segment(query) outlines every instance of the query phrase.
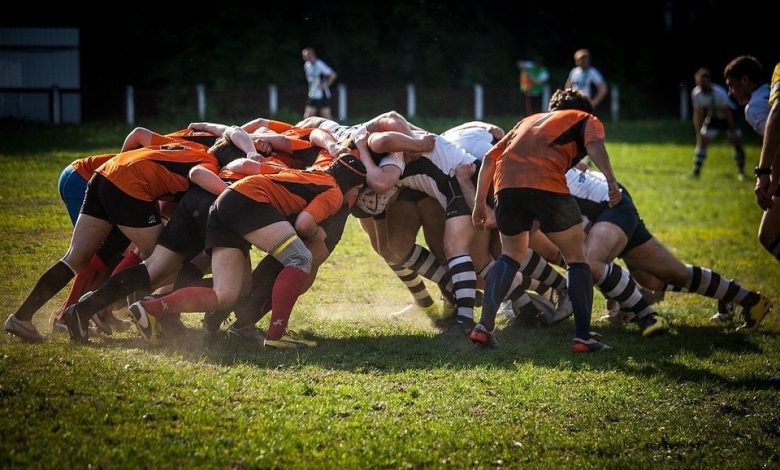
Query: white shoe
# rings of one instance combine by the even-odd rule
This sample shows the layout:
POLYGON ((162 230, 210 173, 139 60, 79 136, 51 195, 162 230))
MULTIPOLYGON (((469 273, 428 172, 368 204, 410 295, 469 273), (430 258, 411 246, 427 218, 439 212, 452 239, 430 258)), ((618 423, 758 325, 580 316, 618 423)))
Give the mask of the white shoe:
POLYGON ((18 320, 16 316, 12 313, 7 319, 5 323, 4 328, 7 333, 12 334, 23 339, 24 340, 34 342, 40 342, 44 340, 44 338, 37 330, 31 321, 26 321, 18 320))

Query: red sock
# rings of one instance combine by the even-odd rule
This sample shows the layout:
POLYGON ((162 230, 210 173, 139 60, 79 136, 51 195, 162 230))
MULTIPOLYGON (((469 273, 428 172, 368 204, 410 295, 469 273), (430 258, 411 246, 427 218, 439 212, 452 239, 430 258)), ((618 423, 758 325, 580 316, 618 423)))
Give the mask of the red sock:
POLYGON ((143 261, 143 259, 137 255, 134 251, 130 251, 120 262, 115 268, 112 273, 112 276, 118 274, 118 273, 136 265, 143 261))
POLYGON ((97 255, 93 255, 88 264, 83 270, 76 275, 68 296, 62 306, 56 319, 61 320, 65 309, 79 300, 83 294, 100 286, 108 277, 108 268, 102 260, 97 255))
POLYGON ((274 340, 278 339, 283 335, 287 328, 287 324, 293 307, 304 288, 307 282, 308 274, 300 269, 287 266, 278 275, 274 284, 272 292, 272 313, 270 323, 268 330, 268 338, 274 340))
POLYGON ((180 289, 160 298, 141 302, 147 313, 157 316, 174 314, 184 312, 210 312, 218 309, 218 299, 214 290, 210 288, 200 287, 190 287, 180 289))

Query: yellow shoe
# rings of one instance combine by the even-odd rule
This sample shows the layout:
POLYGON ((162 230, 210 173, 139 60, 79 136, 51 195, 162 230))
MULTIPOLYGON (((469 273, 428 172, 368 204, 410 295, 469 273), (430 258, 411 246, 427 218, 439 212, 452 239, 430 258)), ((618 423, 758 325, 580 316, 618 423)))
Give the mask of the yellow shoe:
POLYGON ((737 330, 744 329, 750 331, 755 331, 758 327, 763 319, 771 312, 773 305, 769 299, 762 295, 761 294, 759 301, 754 305, 748 308, 743 306, 742 315, 745 321, 743 325, 739 326, 737 330))
POLYGON ((669 325, 666 319, 658 315, 649 315, 648 318, 639 320, 642 337, 649 337, 665 333, 669 330, 669 325))
POLYGON ((264 341, 264 346, 279 349, 313 348, 317 346, 316 341, 307 340, 299 338, 292 332, 288 331, 278 339, 274 340, 267 338, 264 341))

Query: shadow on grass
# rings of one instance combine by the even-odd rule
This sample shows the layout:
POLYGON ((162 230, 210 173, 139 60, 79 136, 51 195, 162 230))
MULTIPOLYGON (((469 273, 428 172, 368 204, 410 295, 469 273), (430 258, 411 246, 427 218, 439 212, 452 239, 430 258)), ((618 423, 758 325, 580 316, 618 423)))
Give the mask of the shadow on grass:
MULTIPOLYGON (((281 350, 264 349, 260 346, 208 335, 202 330, 190 329, 181 336, 151 344, 138 338, 115 338, 91 343, 93 348, 126 349, 140 348, 194 362, 225 366, 241 365, 271 369, 315 365, 330 369, 350 371, 358 373, 387 373, 444 368, 455 369, 469 369, 477 367, 513 369, 527 365, 560 370, 616 371, 647 379, 657 377, 678 382, 710 383, 733 389, 762 389, 771 387, 764 377, 741 380, 715 373, 701 366, 701 360, 719 355, 758 355, 764 352, 749 335, 729 331, 713 326, 694 327, 678 326, 671 334, 653 338, 642 338, 635 326, 598 325, 598 329, 612 350, 590 354, 577 354, 570 352, 569 345, 572 335, 572 323, 568 321, 552 327, 521 328, 507 323, 497 329, 498 348, 487 350, 474 345, 462 334, 452 329, 445 331, 433 330, 396 334, 376 334, 368 327, 341 337, 317 337, 311 334, 304 335, 319 342, 315 349, 281 350)), ((755 335, 770 335, 774 333, 759 332, 755 335)))

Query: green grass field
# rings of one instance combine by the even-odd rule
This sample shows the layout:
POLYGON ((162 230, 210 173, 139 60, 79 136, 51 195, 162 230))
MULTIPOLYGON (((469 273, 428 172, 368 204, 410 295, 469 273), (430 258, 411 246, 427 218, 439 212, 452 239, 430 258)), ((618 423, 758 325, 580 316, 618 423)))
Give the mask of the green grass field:
MULTIPOLYGON (((337 251, 321 269, 316 285, 297 303, 291 327, 320 343, 316 349, 301 351, 249 350, 237 344, 205 341, 197 313, 185 319, 193 329, 183 339, 150 346, 133 331, 78 347, 62 337, 48 337, 44 344, 30 345, 4 334, 0 339, 0 467, 209 467, 318 468, 551 466, 560 467, 633 467, 662 466, 758 468, 780 466, 780 411, 777 391, 766 380, 780 371, 780 316, 776 310, 753 335, 708 323, 716 301, 696 295, 670 294, 656 308, 674 324, 670 335, 649 339, 640 338, 637 327, 593 323, 613 349, 599 354, 575 355, 567 348, 574 329, 570 319, 550 328, 525 330, 501 322, 498 327, 499 350, 479 350, 464 338, 442 335, 421 315, 392 321, 388 314, 412 300, 351 219, 337 251)), ((688 180, 694 142, 689 123, 607 123, 608 147, 618 179, 629 188, 648 227, 684 262, 709 267, 780 303, 780 265, 758 246, 754 234, 761 214, 754 200, 752 181, 737 181, 729 146, 720 142, 712 148, 700 180, 688 180)), ((99 126, 55 127, 4 123, 0 130, 0 321, 13 312, 41 273, 67 250, 71 226, 55 188, 60 170, 75 158, 118 148, 128 128, 99 126)), ((35 324, 48 335, 50 315, 65 297, 63 292, 36 314, 35 324)), ((747 144, 749 170, 758 159, 758 139, 747 144)), ((595 294, 594 319, 603 313, 603 298, 595 294)), ((421 123, 438 132, 451 122, 421 123)))

